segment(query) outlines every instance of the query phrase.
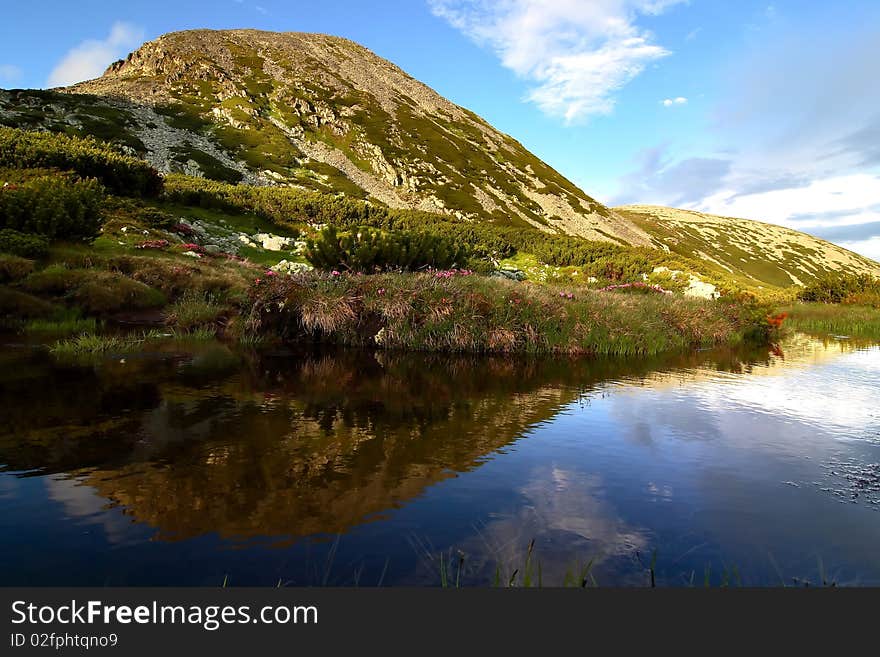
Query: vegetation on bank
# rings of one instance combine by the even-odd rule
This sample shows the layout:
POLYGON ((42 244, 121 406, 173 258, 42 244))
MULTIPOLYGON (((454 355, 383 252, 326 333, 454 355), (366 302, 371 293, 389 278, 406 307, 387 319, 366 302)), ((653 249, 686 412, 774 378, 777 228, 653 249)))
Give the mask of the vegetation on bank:
POLYGON ((649 295, 601 292, 582 288, 563 290, 476 275, 466 270, 369 275, 312 272, 293 276, 264 278, 255 283, 250 292, 250 307, 243 330, 250 333, 276 335, 292 341, 317 341, 353 346, 432 351, 495 353, 521 352, 602 355, 646 355, 694 346, 738 342, 748 335, 766 338, 771 331, 764 310, 750 305, 690 299, 659 293, 649 295))
POLYGON ((799 300, 805 302, 865 306, 880 309, 880 279, 869 275, 828 274, 821 277, 800 291, 798 295, 799 300))
POLYGON ((250 187, 172 175, 164 179, 141 162, 94 140, 1 128, 0 167, 0 185, 7 181, 0 194, 0 306, 6 327, 62 335, 95 334, 92 324, 119 318, 160 322, 181 335, 224 335, 245 341, 302 340, 392 349, 632 355, 771 336, 781 322, 770 317, 779 291, 753 289, 715 278, 723 294, 721 301, 689 299, 680 294, 700 265, 660 251, 549 234, 533 229, 488 223, 477 224, 444 215, 392 209, 358 200, 289 188, 250 187), (500 261, 522 263, 532 281, 518 282, 481 275, 496 270, 500 261), (272 232, 271 239, 289 245, 276 252, 255 244, 241 229, 272 232), (125 198, 116 192, 122 180, 131 183, 125 198), (222 233, 224 246, 204 246, 222 233), (317 270, 303 273, 308 260, 317 270))
POLYGON ((786 323, 788 328, 808 333, 844 336, 858 338, 880 339, 880 310, 870 306, 812 303, 801 303, 783 308, 788 317, 786 323))
POLYGON ((791 329, 814 333, 838 335, 859 338, 880 339, 880 279, 866 275, 833 274, 821 277, 800 291, 797 297, 800 303, 788 305, 782 309, 788 316, 787 324, 791 329))
POLYGON ((160 333, 155 332, 144 332, 127 335, 109 335, 103 336, 85 333, 70 339, 60 340, 50 347, 50 352, 55 356, 61 358, 71 358, 101 354, 122 354, 136 351, 142 348, 143 343, 150 340, 160 339, 166 337, 160 333))

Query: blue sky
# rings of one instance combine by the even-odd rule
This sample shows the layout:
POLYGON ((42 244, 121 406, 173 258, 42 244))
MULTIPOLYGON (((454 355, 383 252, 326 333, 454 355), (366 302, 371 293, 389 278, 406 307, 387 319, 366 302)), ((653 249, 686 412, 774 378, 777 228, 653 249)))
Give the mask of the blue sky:
POLYGON ((201 27, 323 32, 348 37, 391 60, 450 99, 473 110, 521 142, 592 195, 608 203, 658 203, 783 224, 824 236, 880 260, 880 86, 876 81, 876 63, 880 61, 880 1, 848 0, 833 3, 807 0, 395 0, 375 2, 328 0, 316 3, 286 0, 128 1, 93 0, 16 3, 5 7, 0 46, 0 87, 44 87, 96 76, 110 63, 147 40, 169 31, 201 27))

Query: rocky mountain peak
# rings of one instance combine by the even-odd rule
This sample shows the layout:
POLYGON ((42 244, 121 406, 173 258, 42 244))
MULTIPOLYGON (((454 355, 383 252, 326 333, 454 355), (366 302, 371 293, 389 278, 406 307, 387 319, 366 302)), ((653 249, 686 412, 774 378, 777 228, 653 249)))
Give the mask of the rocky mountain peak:
MULTIPOLYGON (((647 235, 637 226, 594 200, 510 137, 498 131, 475 114, 452 103, 387 60, 347 39, 319 34, 276 33, 253 30, 196 30, 163 35, 110 66, 102 77, 63 90, 71 94, 87 94, 148 108, 163 116, 159 123, 192 132, 191 140, 176 135, 190 171, 211 175, 211 166, 199 166, 209 158, 257 183, 299 185, 371 199, 391 206, 452 214, 466 219, 534 227, 540 230, 636 244, 648 244, 647 235)), ((162 169, 172 170, 181 163, 160 158, 150 148, 145 155, 162 169)), ((135 121, 134 131, 154 130, 135 121)))

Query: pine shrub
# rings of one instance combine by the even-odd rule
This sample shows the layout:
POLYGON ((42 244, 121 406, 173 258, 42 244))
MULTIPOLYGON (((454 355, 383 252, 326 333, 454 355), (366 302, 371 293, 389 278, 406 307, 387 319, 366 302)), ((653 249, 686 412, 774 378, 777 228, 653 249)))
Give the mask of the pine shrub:
POLYGON ((429 268, 446 269, 464 265, 468 258, 467 250, 459 246, 449 238, 425 232, 388 232, 365 226, 341 234, 333 225, 322 230, 317 239, 308 241, 305 257, 315 268, 327 270, 336 269, 370 273, 389 270, 410 271, 429 268))
POLYGON ((48 168, 74 172, 84 178, 96 178, 113 193, 125 196, 156 197, 162 192, 163 180, 160 174, 146 162, 121 153, 113 146, 90 137, 76 137, 58 133, 36 132, 0 126, 0 167, 21 168, 48 168))
POLYGON ((27 234, 11 229, 0 229, 0 252, 7 253, 26 258, 41 258, 47 255, 49 243, 47 239, 38 235, 27 234))
POLYGON ((97 236, 101 226, 101 205, 104 198, 104 188, 94 179, 79 180, 57 175, 48 175, 31 179, 19 184, 0 187, 0 228, 41 235, 50 238, 89 238, 97 236))

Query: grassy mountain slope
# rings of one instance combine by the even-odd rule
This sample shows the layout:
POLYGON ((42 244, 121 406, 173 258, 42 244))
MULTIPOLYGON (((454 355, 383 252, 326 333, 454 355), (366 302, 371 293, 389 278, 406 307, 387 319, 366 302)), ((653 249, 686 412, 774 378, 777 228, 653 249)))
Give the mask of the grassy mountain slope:
MULTIPOLYGON (((441 226, 458 239, 489 252, 518 252, 542 276, 562 278, 575 273, 588 280, 619 282, 655 275, 652 269, 684 270, 727 288, 783 288, 808 283, 826 271, 880 273, 880 265, 834 245, 779 226, 651 206, 606 208, 477 115, 451 103, 389 62, 349 40, 314 34, 198 30, 164 35, 111 66, 101 78, 58 90, 0 90, 0 125, 96 137, 148 161, 159 170, 235 184, 299 188, 329 195, 320 205, 341 194, 351 201, 369 201, 369 207, 424 211, 381 224, 388 228, 439 227, 446 220, 459 223, 441 226), (600 255, 603 250, 572 237, 661 250, 600 255)), ((300 211, 280 218, 282 205, 257 212, 292 224, 325 222, 300 211)), ((354 208, 354 218, 363 224, 364 209, 354 208)))
POLYGON ((751 285, 785 287, 810 283, 823 274, 834 271, 856 274, 865 273, 880 276, 880 264, 843 248, 807 234, 783 227, 751 220, 716 216, 693 211, 646 205, 633 205, 615 208, 617 212, 637 225, 650 235, 653 245, 682 256, 699 259, 717 270, 751 285))
POLYGON ((594 239, 647 244, 647 236, 587 195, 508 136, 497 131, 478 116, 450 102, 391 63, 349 40, 313 34, 199 30, 169 34, 145 45, 107 70, 103 77, 65 89, 66 93, 102 97, 103 113, 122 114, 124 142, 142 151, 160 170, 178 170, 233 181, 239 176, 247 182, 293 184, 315 189, 329 188, 396 207, 438 211, 477 220, 527 226, 594 239))

